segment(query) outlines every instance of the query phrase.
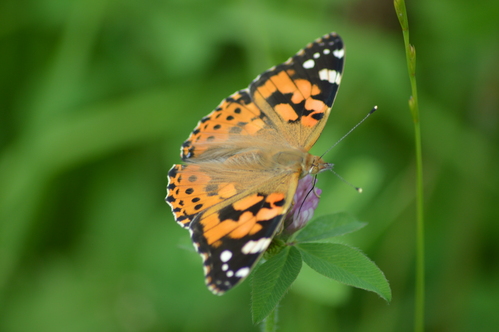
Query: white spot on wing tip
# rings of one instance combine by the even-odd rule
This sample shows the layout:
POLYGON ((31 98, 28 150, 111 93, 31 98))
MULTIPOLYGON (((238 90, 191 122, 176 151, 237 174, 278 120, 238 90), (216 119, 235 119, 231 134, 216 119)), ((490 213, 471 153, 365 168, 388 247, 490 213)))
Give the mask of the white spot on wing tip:
POLYGON ((317 52, 313 54, 313 58, 316 59, 320 57, 320 53, 317 52))
POLYGON ((334 70, 330 70, 326 68, 319 71, 319 76, 321 80, 325 80, 328 81, 333 84, 337 84, 339 85, 341 81, 341 74, 334 70))
POLYGON ((325 49, 324 48, 323 53, 327 55, 328 53, 329 55, 331 51, 330 50, 330 49, 325 49))
POLYGON ((310 59, 308 60, 303 63, 303 67, 306 69, 310 69, 314 67, 315 65, 315 61, 312 59, 310 59))
POLYGON ((339 59, 343 58, 344 54, 344 49, 340 49, 333 51, 333 55, 337 58, 339 59))

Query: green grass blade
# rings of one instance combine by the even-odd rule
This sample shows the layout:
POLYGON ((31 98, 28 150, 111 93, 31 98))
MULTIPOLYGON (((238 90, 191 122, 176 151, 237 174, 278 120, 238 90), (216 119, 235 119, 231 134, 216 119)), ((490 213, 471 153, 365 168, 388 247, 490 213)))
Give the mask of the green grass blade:
POLYGON ((401 26, 403 34, 407 65, 411 88, 412 95, 409 99, 409 106, 412 116, 414 124, 416 163, 416 196, 417 200, 416 233, 416 274, 415 297, 415 332, 421 332, 424 330, 425 285, 425 259, 424 230, 424 219, 423 186, 422 153, 420 123, 416 76, 416 50, 414 46, 410 44, 409 35, 409 26, 405 4, 405 0, 394 0, 395 10, 401 26))

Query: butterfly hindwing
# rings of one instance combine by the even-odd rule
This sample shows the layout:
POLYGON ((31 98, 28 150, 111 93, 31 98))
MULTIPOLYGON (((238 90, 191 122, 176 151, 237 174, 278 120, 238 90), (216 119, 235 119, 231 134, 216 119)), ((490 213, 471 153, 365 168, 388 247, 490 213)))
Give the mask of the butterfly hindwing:
POLYGON ((171 207, 176 220, 182 227, 188 228, 191 222, 197 214, 206 209, 221 202, 228 197, 232 197, 235 193, 235 187, 231 190, 227 189, 224 193, 219 186, 211 184, 213 180, 209 173, 202 171, 199 165, 192 164, 190 165, 174 165, 170 170, 168 174, 169 178, 168 193, 166 201, 171 207))
POLYGON ((290 197, 284 192, 262 193, 257 192, 246 196, 235 202, 215 212, 208 211, 204 214, 199 214, 193 221, 191 225, 191 234, 193 242, 203 259, 206 281, 209 289, 216 294, 221 294, 234 286, 246 277, 250 272, 252 268, 269 245, 283 218, 285 213, 288 209, 290 197))

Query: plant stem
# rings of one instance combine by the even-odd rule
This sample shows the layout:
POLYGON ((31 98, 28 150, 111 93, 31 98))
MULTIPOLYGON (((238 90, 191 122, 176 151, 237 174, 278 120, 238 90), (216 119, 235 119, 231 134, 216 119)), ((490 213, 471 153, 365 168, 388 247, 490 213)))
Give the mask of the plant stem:
POLYGON ((425 282, 425 256, 424 233, 423 182, 422 157, 421 135, 419 115, 419 109, 415 71, 416 67, 416 51, 413 45, 409 44, 409 26, 407 16, 406 8, 404 0, 394 0, 395 9, 402 29, 406 54, 407 63, 412 94, 409 100, 409 105, 414 124, 415 136, 416 170, 416 189, 417 209, 416 232, 417 239, 416 242, 416 274, 415 297, 415 321, 414 330, 417 332, 422 332, 424 328, 425 282))
POLYGON ((416 151, 417 165, 417 236, 416 251, 417 249, 416 258, 416 277, 415 300, 415 331, 420 332, 424 331, 424 317, 425 295, 425 255, 424 232, 423 196, 423 182, 422 163, 420 126, 419 122, 415 124, 416 151))
POLYGON ((268 315, 262 324, 262 331, 265 332, 276 332, 277 330, 278 313, 278 309, 279 305, 277 305, 273 311, 268 315))

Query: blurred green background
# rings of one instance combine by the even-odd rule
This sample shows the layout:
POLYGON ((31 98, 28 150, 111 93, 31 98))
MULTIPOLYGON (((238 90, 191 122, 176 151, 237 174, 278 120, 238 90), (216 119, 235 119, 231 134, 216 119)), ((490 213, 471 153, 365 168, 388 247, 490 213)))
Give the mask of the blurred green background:
MULTIPOLYGON (((164 200, 168 168, 180 161, 179 148, 197 122, 233 91, 246 87, 257 74, 286 59, 311 41, 333 30, 342 35, 347 49, 345 73, 337 100, 323 135, 311 152, 320 155, 377 104, 380 110, 325 157, 339 174, 365 190, 361 196, 330 173, 318 176, 323 198, 315 215, 344 210, 369 223, 364 229, 341 240, 363 250, 385 272, 393 290, 393 302, 388 305, 375 294, 337 284, 305 269, 280 305, 280 331, 410 331, 413 325, 413 305, 415 234, 413 130, 407 102, 410 93, 401 32, 390 0, 207 1, 197 0, 1 0, 0 9, 0 331, 259 331, 251 322, 249 280, 220 298, 209 293, 204 284, 200 258, 192 251, 188 233, 176 224, 164 200)), ((412 41, 416 46, 424 154, 427 262, 427 331, 496 331, 499 325, 499 204, 497 167, 499 142, 499 1, 420 0, 408 2, 412 41)))

